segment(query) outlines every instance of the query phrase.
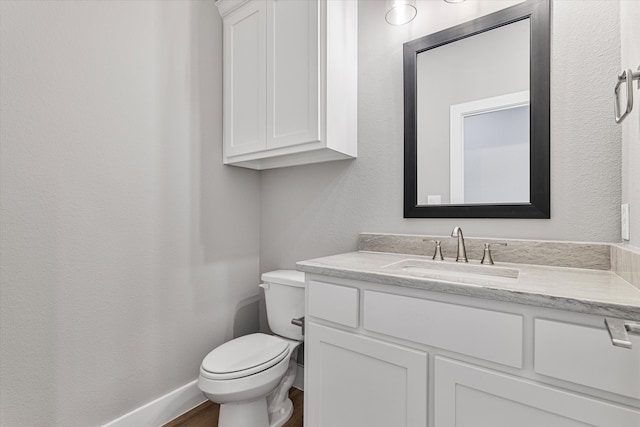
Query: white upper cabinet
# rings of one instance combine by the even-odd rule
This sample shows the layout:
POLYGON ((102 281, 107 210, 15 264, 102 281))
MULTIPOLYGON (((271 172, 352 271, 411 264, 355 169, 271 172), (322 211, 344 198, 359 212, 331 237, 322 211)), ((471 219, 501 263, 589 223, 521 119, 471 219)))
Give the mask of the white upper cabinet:
POLYGON ((317 0, 219 0, 217 4, 224 22, 224 163, 258 170, 357 157, 357 2, 340 2, 317 0))

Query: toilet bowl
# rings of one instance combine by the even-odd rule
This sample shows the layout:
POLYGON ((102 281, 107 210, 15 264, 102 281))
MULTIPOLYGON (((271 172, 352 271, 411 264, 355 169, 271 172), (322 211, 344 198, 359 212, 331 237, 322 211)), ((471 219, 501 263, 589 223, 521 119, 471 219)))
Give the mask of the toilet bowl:
POLYGON ((288 392, 295 379, 297 369, 296 356, 298 347, 302 341, 301 328, 291 325, 291 319, 303 317, 304 311, 304 274, 296 271, 281 270, 263 274, 263 284, 269 324, 275 335, 256 333, 233 339, 212 350, 205 358, 201 365, 198 386, 208 399, 220 404, 219 427, 280 427, 291 417, 293 406, 288 396, 288 392))

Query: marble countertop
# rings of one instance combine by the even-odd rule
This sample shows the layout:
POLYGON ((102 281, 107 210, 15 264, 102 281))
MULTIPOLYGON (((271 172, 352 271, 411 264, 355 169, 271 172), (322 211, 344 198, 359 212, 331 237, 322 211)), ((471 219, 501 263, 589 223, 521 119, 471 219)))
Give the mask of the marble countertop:
MULTIPOLYGON (((531 305, 638 321, 640 320, 640 290, 611 271, 543 266, 509 263, 495 263, 496 267, 516 268, 520 271, 517 279, 507 279, 502 277, 466 275, 452 275, 436 278, 389 268, 390 264, 409 259, 433 262, 430 257, 403 254, 359 251, 298 262, 297 269, 304 272, 334 277, 373 282, 388 285, 416 288, 432 291, 531 305)), ((480 265, 478 261, 469 262, 480 265)), ((452 261, 440 261, 446 263, 452 261)))

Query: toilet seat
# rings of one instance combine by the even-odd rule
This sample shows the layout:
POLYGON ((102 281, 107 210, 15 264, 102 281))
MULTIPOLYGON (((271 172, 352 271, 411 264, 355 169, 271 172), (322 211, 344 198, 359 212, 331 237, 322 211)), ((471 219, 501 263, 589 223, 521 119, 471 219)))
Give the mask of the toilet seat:
POLYGON ((256 374, 272 367, 290 355, 289 344, 286 340, 266 334, 256 333, 234 339, 211 351, 204 359, 200 370, 203 377, 214 380, 229 380, 241 378, 256 374))

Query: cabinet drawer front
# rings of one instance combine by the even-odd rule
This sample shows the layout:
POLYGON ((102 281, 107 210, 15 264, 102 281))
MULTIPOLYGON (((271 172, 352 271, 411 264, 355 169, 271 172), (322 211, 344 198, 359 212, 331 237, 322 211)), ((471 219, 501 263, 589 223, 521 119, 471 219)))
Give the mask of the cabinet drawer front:
POLYGON ((364 328, 368 330, 448 350, 518 368, 522 368, 523 348, 523 316, 469 307, 371 291, 364 291, 364 328))
POLYGON ((321 282, 311 281, 308 287, 308 314, 312 316, 347 326, 357 328, 358 324, 358 302, 359 294, 358 289, 344 286, 340 286, 321 282))
POLYGON ((640 400, 640 337, 632 336, 633 348, 629 349, 613 346, 606 329, 595 328, 535 318, 535 371, 541 374, 630 397, 640 400))

